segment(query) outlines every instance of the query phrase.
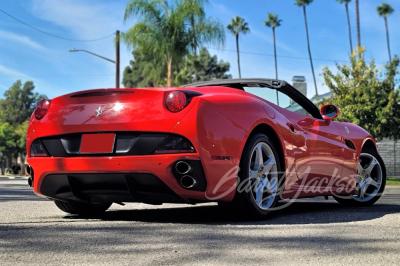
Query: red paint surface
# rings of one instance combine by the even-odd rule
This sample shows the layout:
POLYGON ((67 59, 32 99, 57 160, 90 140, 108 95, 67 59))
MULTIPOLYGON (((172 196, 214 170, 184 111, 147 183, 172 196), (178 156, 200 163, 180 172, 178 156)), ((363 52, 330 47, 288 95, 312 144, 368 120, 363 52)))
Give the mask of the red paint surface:
MULTIPOLYGON (((123 89, 134 93, 107 96, 70 98, 71 94, 58 97, 52 100, 50 108, 45 117, 39 121, 33 117, 30 121, 27 138, 27 146, 28 162, 34 170, 35 176, 33 187, 35 193, 43 196, 40 192, 40 185, 45 175, 59 173, 151 173, 157 176, 178 195, 184 199, 193 199, 206 200, 210 197, 217 197, 221 200, 228 201, 232 200, 235 194, 236 178, 225 178, 229 173, 235 177, 247 139, 256 126, 264 125, 270 129, 266 134, 275 133, 280 141, 273 144, 284 153, 283 164, 286 172, 285 193, 288 197, 297 193, 306 196, 316 196, 322 193, 302 193, 303 188, 299 184, 307 178, 317 177, 330 179, 334 169, 338 168, 337 176, 350 176, 356 173, 358 159, 363 145, 368 139, 376 143, 367 131, 353 124, 336 122, 328 123, 322 119, 311 118, 290 112, 266 101, 251 95, 236 89, 220 87, 203 87, 184 90, 193 90, 201 92, 202 96, 195 97, 182 111, 175 113, 168 111, 163 103, 165 91, 179 90, 179 88, 139 89, 123 89), (115 132, 119 131, 154 132, 175 133, 185 137, 191 141, 198 153, 192 154, 181 154, 105 157, 35 158, 29 157, 31 144, 36 138, 72 133, 115 132), (207 182, 206 192, 191 191, 182 188, 171 174, 171 166, 181 159, 201 160, 207 182), (352 140, 357 150, 350 150, 344 143, 345 138, 352 140), (232 160, 213 160, 212 156, 232 157, 232 160), (312 166, 311 175, 307 177, 302 175, 308 166, 312 166), (104 111, 97 118, 95 111, 100 107, 104 111), (344 129, 345 124, 350 130, 350 136, 344 129)), ((95 92, 100 90, 86 91, 95 92)))

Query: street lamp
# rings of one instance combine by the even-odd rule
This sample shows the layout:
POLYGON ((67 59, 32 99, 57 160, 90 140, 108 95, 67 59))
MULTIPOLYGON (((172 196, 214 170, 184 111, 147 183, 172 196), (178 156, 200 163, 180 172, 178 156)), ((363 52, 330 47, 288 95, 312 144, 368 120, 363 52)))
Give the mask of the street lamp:
POLYGON ((70 52, 78 52, 80 51, 88 53, 101 58, 113 63, 115 63, 115 61, 110 59, 94 53, 83 49, 74 49, 76 48, 68 50, 70 52))
POLYGON ((69 52, 85 52, 103 59, 113 63, 116 64, 116 81, 115 79, 116 84, 116 88, 119 88, 120 68, 120 53, 119 34, 121 32, 117 31, 116 32, 116 59, 115 61, 110 59, 94 53, 83 49, 70 49, 69 52))

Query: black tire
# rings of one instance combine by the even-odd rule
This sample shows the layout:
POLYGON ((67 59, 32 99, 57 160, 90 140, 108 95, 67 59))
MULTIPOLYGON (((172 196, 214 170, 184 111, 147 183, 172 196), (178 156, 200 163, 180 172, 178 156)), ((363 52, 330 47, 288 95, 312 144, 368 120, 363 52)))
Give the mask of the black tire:
POLYGON ((386 182, 386 169, 383 161, 381 157, 378 153, 378 152, 372 149, 363 149, 361 153, 367 154, 371 155, 377 159, 380 165, 382 174, 381 185, 376 195, 369 200, 367 201, 362 202, 355 199, 351 196, 350 195, 344 196, 333 196, 334 199, 339 203, 345 206, 354 207, 365 207, 370 206, 377 202, 380 198, 385 188, 386 182))
POLYGON ((264 217, 270 213, 270 209, 274 208, 279 200, 282 190, 282 178, 283 178, 279 155, 275 146, 265 134, 255 134, 249 138, 244 148, 240 162, 239 179, 237 190, 233 201, 229 203, 223 202, 218 203, 220 207, 228 211, 238 211, 242 214, 249 215, 255 217, 264 217), (250 169, 251 159, 253 155, 252 153, 256 146, 262 142, 268 145, 274 154, 277 171, 277 191, 271 205, 266 209, 259 207, 256 203, 253 194, 255 190, 243 189, 245 187, 250 187, 254 188, 250 177, 250 169))
POLYGON ((56 200, 54 200, 55 205, 61 210, 65 212, 70 214, 89 215, 96 215, 104 213, 112 204, 113 203, 92 204, 77 202, 67 202, 56 200))

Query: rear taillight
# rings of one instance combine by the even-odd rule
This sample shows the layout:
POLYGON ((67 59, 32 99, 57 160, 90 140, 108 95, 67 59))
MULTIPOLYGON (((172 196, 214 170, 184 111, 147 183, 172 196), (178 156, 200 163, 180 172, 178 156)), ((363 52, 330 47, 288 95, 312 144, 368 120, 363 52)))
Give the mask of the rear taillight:
POLYGON ((31 146, 31 151, 30 153, 31 157, 47 157, 48 155, 41 142, 38 138, 37 140, 34 141, 31 146))
POLYGON ((192 98, 198 96, 202 95, 203 94, 195 91, 184 90, 186 91, 180 90, 176 90, 178 91, 171 91, 165 92, 164 101, 166 108, 170 111, 174 113, 178 112, 182 110, 191 102, 192 98))
POLYGON ((165 104, 168 110, 172 112, 178 112, 182 110, 186 107, 187 103, 187 99, 186 94, 180 91, 171 91, 173 92, 168 92, 165 97, 165 104))
POLYGON ((46 99, 42 99, 44 100, 39 101, 36 108, 34 112, 35 116, 36 119, 39 120, 43 118, 46 114, 49 109, 51 104, 51 100, 46 99))

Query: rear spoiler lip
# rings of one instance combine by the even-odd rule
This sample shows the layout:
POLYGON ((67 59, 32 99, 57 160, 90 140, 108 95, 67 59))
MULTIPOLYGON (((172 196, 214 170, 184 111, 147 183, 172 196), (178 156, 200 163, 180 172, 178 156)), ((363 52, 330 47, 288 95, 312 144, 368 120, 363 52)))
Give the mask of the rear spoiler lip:
POLYGON ((128 90, 96 90, 98 91, 86 92, 78 92, 80 93, 70 95, 70 99, 71 98, 90 97, 107 96, 125 94, 129 94, 134 93, 134 91, 128 90))

